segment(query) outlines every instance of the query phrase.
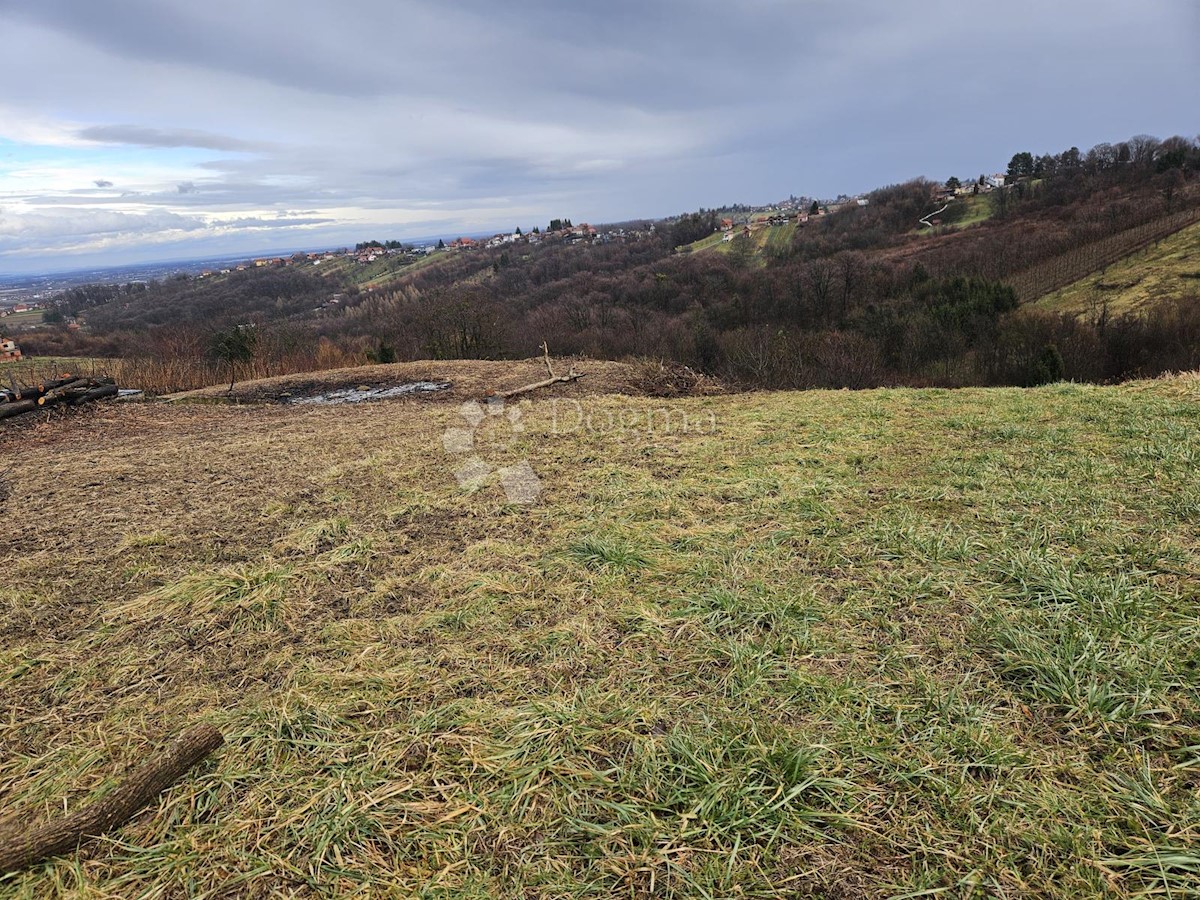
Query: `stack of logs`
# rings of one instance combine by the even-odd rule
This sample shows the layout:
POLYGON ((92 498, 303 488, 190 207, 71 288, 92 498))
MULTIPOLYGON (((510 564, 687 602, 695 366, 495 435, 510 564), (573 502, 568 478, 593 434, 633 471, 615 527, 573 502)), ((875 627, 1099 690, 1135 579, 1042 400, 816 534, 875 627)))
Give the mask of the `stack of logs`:
POLYGON ((0 419, 6 418, 58 405, 74 406, 118 395, 118 387, 113 379, 66 375, 60 378, 25 387, 0 388, 0 419))

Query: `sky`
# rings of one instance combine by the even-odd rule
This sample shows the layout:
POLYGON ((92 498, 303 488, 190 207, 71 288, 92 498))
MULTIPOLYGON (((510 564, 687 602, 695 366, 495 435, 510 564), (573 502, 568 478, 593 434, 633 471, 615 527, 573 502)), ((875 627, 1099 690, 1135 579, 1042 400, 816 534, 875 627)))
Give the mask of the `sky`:
POLYGON ((0 274, 51 272, 98 265, 336 246, 372 239, 399 239, 542 227, 555 216, 597 223, 670 215, 703 207, 855 193, 921 176, 941 179, 1002 171, 1015 151, 1054 152, 1142 134, 1196 136, 1200 127, 1200 2, 1189 0, 605 0, 583 3, 558 0, 391 0, 366 4, 310 0, 0 0, 0 274))

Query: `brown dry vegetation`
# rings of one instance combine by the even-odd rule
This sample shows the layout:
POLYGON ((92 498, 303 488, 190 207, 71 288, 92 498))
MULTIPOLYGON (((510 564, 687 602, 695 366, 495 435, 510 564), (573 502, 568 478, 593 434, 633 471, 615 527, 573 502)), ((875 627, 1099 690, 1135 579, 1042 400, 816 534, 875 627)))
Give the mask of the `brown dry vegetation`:
MULTIPOLYGON (((387 387, 422 381, 450 384, 447 390, 420 396, 427 401, 439 402, 477 399, 537 382, 547 377, 546 364, 541 356, 518 361, 454 360, 426 361, 351 367, 255 380, 236 385, 232 391, 220 385, 172 395, 170 400, 208 400, 234 402, 280 402, 355 387, 387 387)), ((553 360, 556 373, 563 374, 573 369, 585 375, 580 381, 553 386, 554 397, 577 397, 598 394, 621 394, 662 397, 715 394, 725 391, 720 382, 680 365, 654 360, 620 362, 573 357, 553 360)))

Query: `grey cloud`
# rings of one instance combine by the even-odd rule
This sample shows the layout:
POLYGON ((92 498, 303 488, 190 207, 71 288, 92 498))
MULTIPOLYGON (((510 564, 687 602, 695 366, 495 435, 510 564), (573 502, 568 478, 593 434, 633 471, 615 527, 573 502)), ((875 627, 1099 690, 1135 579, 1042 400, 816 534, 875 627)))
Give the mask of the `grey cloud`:
MULTIPOLYGON (((392 234, 503 226, 544 213, 602 222, 805 192, 825 196, 923 175, 942 178, 1001 168, 1015 150, 1053 151, 1146 132, 1193 132, 1198 50, 1196 5, 1179 0, 1064 0, 1050 8, 1041 0, 934 0, 914 5, 885 0, 653 0, 610 0, 606 4, 408 0, 363 7, 322 0, 205 0, 127 0, 111 5, 86 0, 0 1, 0 82, 21 87, 5 96, 38 122, 47 108, 63 118, 65 131, 126 166, 91 163, 123 185, 129 208, 226 221, 227 230, 260 228, 278 210, 312 211, 284 216, 322 233, 383 235, 385 221, 408 222, 392 234)), ((20 182, 21 205, 49 210, 119 205, 97 192, 77 196, 20 182)), ((0 109, 0 136, 14 115, 0 109)))
POLYGON ((95 142, 159 148, 200 148, 220 151, 249 152, 265 149, 263 144, 192 129, 170 129, 131 125, 101 125, 82 128, 76 132, 76 136, 84 140, 95 142))
POLYGON ((98 188, 107 188, 113 186, 113 182, 103 179, 97 179, 92 183, 98 188))

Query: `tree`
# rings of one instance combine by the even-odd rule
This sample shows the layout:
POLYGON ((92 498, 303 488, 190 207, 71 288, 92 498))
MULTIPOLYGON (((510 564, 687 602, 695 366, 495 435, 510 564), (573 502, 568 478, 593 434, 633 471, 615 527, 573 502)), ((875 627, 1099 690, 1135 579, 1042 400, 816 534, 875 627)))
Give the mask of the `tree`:
POLYGON ((948 190, 958 190, 961 186, 961 182, 956 176, 952 176, 946 181, 945 185, 948 190))
POLYGON ((1027 177, 1032 175, 1034 170, 1034 160, 1032 154, 1026 151, 1015 154, 1010 161, 1006 175, 1006 183, 1013 183, 1022 177, 1027 177))
POLYGON ((820 206, 818 201, 814 200, 811 205, 809 210, 809 214, 814 216, 820 214, 820 206))
POLYGON ((1054 383, 1062 380, 1066 368, 1060 350, 1053 344, 1047 344, 1032 364, 1028 379, 1032 386, 1054 383))
POLYGON ((253 325, 237 325, 214 333, 210 340, 209 355, 217 361, 227 363, 230 369, 230 384, 229 391, 232 391, 235 383, 237 366, 253 360, 258 341, 258 336, 253 325))
POLYGON ((1067 150, 1062 152, 1057 159, 1058 169, 1064 172, 1071 172, 1080 168, 1082 164, 1082 155, 1078 148, 1073 146, 1067 150))
POLYGON ((381 340, 376 348, 368 350, 366 355, 371 362, 379 364, 388 364, 395 363, 397 359, 395 349, 381 340))
POLYGON ((522 233, 521 229, 518 225, 515 230, 514 234, 518 236, 522 235, 522 233))
POLYGON ((437 245, 437 250, 444 250, 446 246, 443 240, 439 238, 437 245))

